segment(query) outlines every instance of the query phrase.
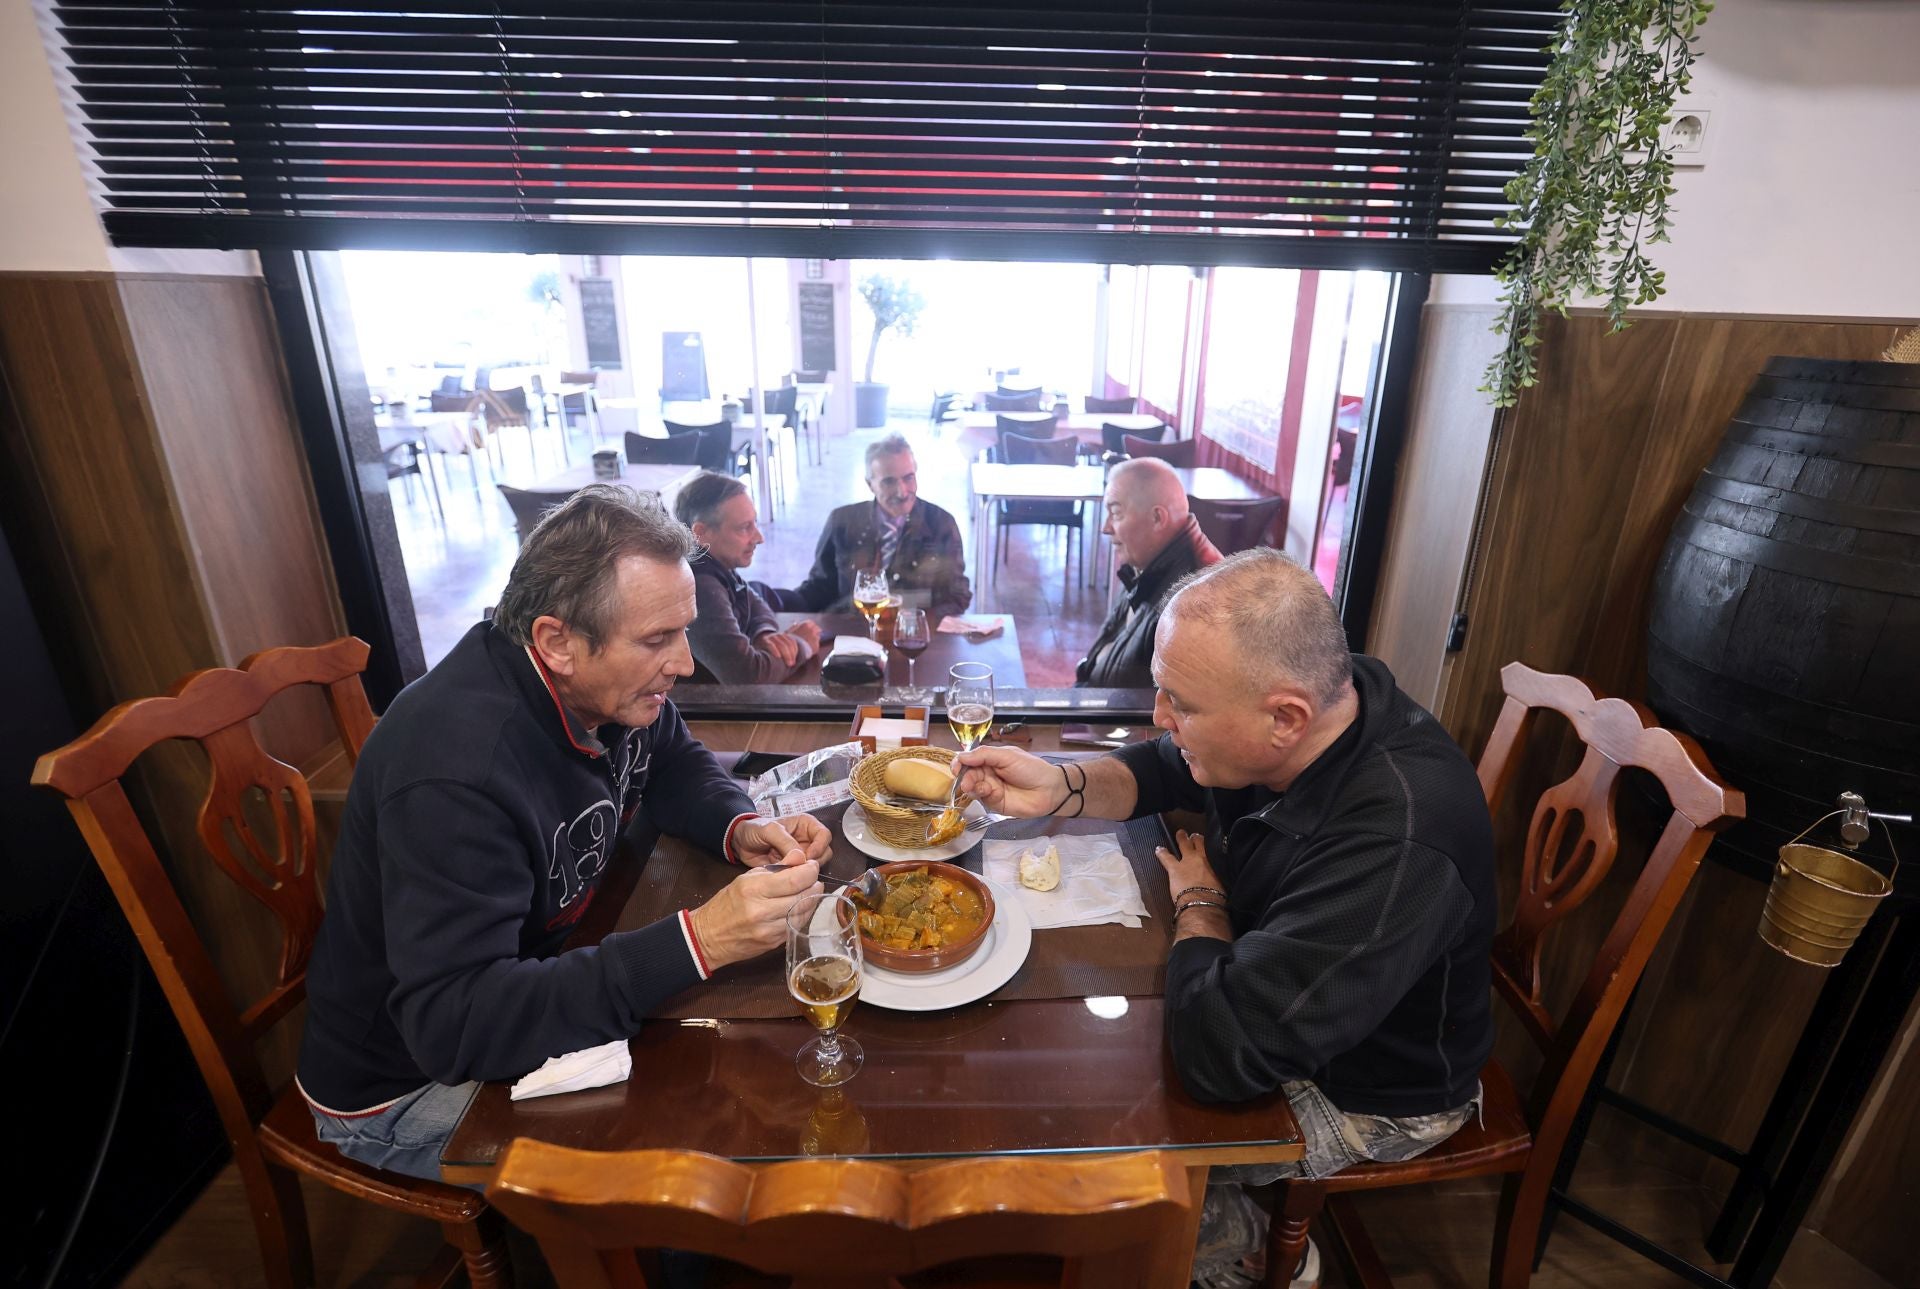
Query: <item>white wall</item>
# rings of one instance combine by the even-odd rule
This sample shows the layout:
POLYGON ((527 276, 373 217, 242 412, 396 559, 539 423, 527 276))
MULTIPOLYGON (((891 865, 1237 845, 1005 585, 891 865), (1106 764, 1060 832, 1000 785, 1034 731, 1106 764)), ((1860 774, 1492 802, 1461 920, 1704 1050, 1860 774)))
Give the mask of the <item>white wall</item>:
MULTIPOLYGON (((1676 172, 1672 242, 1652 248, 1653 262, 1667 273, 1667 292, 1652 308, 1671 311, 1857 317, 1910 317, 1920 310, 1920 4, 1907 0, 1721 0, 1702 29, 1691 104, 1712 110, 1706 165, 1676 172)), ((1438 278, 1432 298, 1439 303, 1473 303, 1494 298, 1495 286, 1485 278, 1438 278)))
POLYGON ((41 23, 51 21, 37 12, 34 0, 0 0, 0 157, 6 168, 0 187, 0 271, 258 275, 258 258, 251 252, 111 248, 95 211, 77 139, 70 129, 41 23))
POLYGON ((0 271, 107 271, 110 267, 106 239, 92 208, 84 174, 69 133, 31 0, 0 0, 0 158, 4 158, 7 179, 0 183, 0 271))

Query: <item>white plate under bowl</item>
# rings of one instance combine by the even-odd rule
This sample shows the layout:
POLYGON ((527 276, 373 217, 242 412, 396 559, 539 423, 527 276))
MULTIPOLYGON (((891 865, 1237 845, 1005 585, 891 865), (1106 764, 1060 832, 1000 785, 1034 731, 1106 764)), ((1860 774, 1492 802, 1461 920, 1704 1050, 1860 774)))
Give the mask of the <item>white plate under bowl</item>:
MULTIPOLYGON (((886 862, 943 861, 956 858, 973 849, 985 836, 985 831, 963 831, 954 838, 938 846, 909 849, 894 846, 873 836, 868 817, 862 806, 856 801, 850 803, 842 819, 842 832, 849 843, 866 854, 886 862)), ((964 819, 979 818, 985 809, 977 800, 969 803, 964 819)))
POLYGON ((1031 946, 1032 927, 1014 894, 998 883, 988 882, 995 898, 995 916, 983 946, 965 961, 942 971, 914 974, 900 973, 864 963, 859 1001, 886 1009, 919 1012, 940 1010, 982 999, 1007 983, 1025 962, 1031 946))

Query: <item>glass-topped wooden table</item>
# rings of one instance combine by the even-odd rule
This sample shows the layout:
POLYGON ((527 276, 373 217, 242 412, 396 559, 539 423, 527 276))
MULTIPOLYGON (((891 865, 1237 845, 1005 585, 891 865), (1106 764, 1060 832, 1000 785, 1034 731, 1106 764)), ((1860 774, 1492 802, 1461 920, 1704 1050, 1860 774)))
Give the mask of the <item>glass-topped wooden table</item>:
MULTIPOLYGON (((1166 1047, 1160 981, 1172 923, 1166 882, 1145 880, 1158 868, 1150 850, 1167 836, 1159 819, 1128 823, 1037 821, 997 826, 993 836, 1096 830, 1116 832, 1140 880, 1149 915, 1140 929, 1115 925, 1036 930, 1027 962, 1006 986, 979 1001, 941 1012, 907 1013, 858 1004, 845 1029, 866 1051, 862 1072, 839 1089, 818 1089, 801 1082, 792 1058, 812 1032, 790 1003, 781 1007, 779 954, 726 969, 681 997, 632 1039, 633 1074, 621 1085, 513 1103, 504 1084, 484 1084, 442 1154, 448 1180, 483 1183, 513 1138, 527 1137, 584 1150, 690 1149, 754 1163, 826 1155, 915 1162, 999 1154, 1093 1155, 1149 1149, 1174 1151, 1188 1166, 1196 1230, 1207 1171, 1212 1164, 1283 1162, 1301 1158, 1300 1134, 1282 1094, 1233 1105, 1202 1105, 1182 1091, 1166 1047)), ((587 940, 703 898, 738 872, 671 839, 662 840, 637 874, 629 858, 615 861, 633 886, 601 892, 618 913, 581 930, 587 940)), ((702 721, 694 728, 716 751, 799 751, 843 738, 845 726, 702 721)), ((837 828, 827 872, 852 877, 869 861, 847 844, 837 828)), ((1156 1284, 1186 1286, 1188 1267, 1171 1263, 1156 1270, 1156 1284)), ((979 872, 981 851, 977 848, 954 861, 979 872)), ((1055 730, 1034 730, 1036 749, 1048 750, 1055 730)))

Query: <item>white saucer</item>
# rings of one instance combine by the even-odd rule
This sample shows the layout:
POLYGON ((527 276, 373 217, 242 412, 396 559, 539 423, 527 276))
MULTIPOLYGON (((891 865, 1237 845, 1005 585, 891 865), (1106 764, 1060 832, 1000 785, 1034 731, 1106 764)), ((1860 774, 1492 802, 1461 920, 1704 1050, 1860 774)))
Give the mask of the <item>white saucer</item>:
MULTIPOLYGON (((849 843, 866 854, 886 862, 945 861, 966 854, 985 837, 985 831, 963 831, 950 841, 938 846, 909 849, 894 846, 875 837, 870 830, 868 817, 862 806, 856 801, 849 804, 841 823, 842 832, 849 843)), ((972 801, 963 818, 977 818, 985 812, 979 801, 972 801)))
POLYGON ((966 961, 941 971, 916 974, 901 973, 863 963, 859 1001, 885 1009, 918 1012, 940 1010, 982 999, 1008 982, 1023 964, 1031 948, 1032 930, 1030 922, 1011 891, 997 883, 989 882, 995 898, 995 918, 987 933, 987 942, 966 961))

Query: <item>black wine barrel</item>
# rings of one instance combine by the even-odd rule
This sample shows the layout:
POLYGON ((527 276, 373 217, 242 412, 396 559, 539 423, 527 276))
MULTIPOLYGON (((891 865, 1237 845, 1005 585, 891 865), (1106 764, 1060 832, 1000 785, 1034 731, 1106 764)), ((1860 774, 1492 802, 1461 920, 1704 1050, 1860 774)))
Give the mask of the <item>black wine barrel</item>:
POLYGON ((1860 792, 1874 810, 1920 814, 1920 365, 1775 357, 1752 386, 1675 522, 1653 582, 1648 640, 1649 701, 1665 722, 1699 737, 1726 778, 1748 792, 1749 821, 1726 840, 1766 864, 1776 847, 1830 809, 1841 790, 1860 792))

